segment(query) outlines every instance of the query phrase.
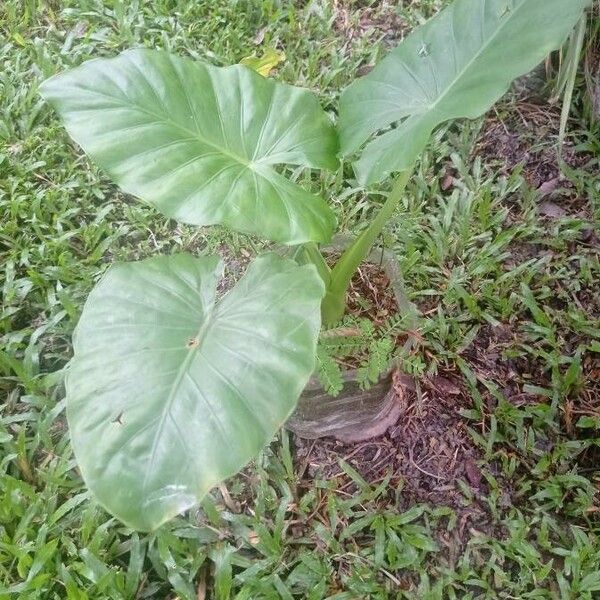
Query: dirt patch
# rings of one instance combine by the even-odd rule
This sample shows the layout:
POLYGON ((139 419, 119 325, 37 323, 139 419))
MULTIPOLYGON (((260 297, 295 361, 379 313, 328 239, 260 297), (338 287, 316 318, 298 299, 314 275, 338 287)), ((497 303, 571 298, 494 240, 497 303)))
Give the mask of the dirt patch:
MULTIPOLYGON (((562 176, 559 165, 557 143, 560 124, 560 108, 553 106, 524 102, 512 104, 509 114, 503 117, 491 115, 486 120, 473 151, 473 156, 481 156, 487 164, 498 166, 504 175, 510 175, 517 167, 522 166, 524 179, 532 187, 539 190, 542 196, 549 196, 560 187, 563 196, 567 191, 571 197, 574 192, 574 186, 562 176)), ((586 165, 590 157, 576 152, 571 142, 567 140, 564 145, 562 158, 567 165, 573 168, 580 168, 586 165)))
MULTIPOLYGON (((479 381, 494 382, 505 401, 517 407, 547 404, 551 401, 546 395, 535 393, 536 389, 552 390, 556 387, 549 366, 540 356, 530 352, 511 358, 504 358, 504 352, 519 346, 521 333, 518 325, 514 327, 505 324, 495 327, 488 325, 482 327, 472 344, 463 354, 479 381)), ((560 427, 555 430, 547 430, 547 437, 539 437, 536 443, 542 450, 550 451, 556 443, 567 440, 583 440, 597 437, 597 430, 577 428, 577 422, 584 417, 600 420, 600 357, 597 353, 585 352, 581 358, 581 367, 584 384, 580 389, 572 390, 568 397, 560 402, 560 427)), ((600 458, 600 447, 594 444, 579 454, 576 460, 583 471, 597 471, 600 458)), ((565 331, 561 333, 562 353, 566 356, 572 356, 585 341, 573 332, 565 331)), ((486 414, 492 414, 497 407, 498 401, 484 385, 479 387, 486 414)))
MULTIPOLYGON (((513 106, 509 114, 504 117, 490 116, 486 119, 473 152, 474 156, 482 156, 488 164, 499 165, 503 175, 509 175, 519 166, 523 166, 523 176, 530 186, 538 188, 544 183, 557 179, 560 175, 558 165, 556 143, 539 145, 539 140, 556 140, 559 127, 560 115, 557 108, 523 102, 513 106)), ((564 152, 564 157, 567 164, 572 164, 574 157, 572 146, 566 145, 564 152)))
POLYGON ((599 35, 594 46, 590 47, 586 56, 584 64, 587 88, 592 110, 595 118, 600 119, 600 35, 599 35))
MULTIPOLYGON (((403 411, 396 425, 390 427, 383 437, 352 445, 344 444, 333 439, 307 440, 296 438, 296 468, 300 478, 300 489, 307 491, 313 488, 315 479, 324 479, 335 482, 338 493, 351 495, 357 492, 357 485, 340 466, 340 459, 346 462, 368 483, 375 487, 389 476, 387 501, 401 511, 421 503, 452 508, 457 516, 456 526, 449 532, 445 529, 438 532, 440 543, 448 548, 450 564, 458 556, 470 538, 477 532, 490 532, 493 526, 491 518, 481 499, 486 492, 487 486, 478 465, 483 460, 480 449, 473 442, 467 428, 466 422, 459 414, 460 408, 470 407, 470 399, 455 374, 448 373, 422 381, 411 389, 404 387, 403 411), (460 486, 470 490, 472 496, 468 501, 460 486)), ((505 489, 503 501, 510 503, 510 492, 505 489)))
POLYGON ((346 38, 348 47, 356 40, 366 37, 381 40, 384 46, 388 48, 394 46, 402 39, 409 29, 408 25, 403 21, 398 13, 395 2, 383 1, 374 6, 357 6, 355 2, 350 3, 346 0, 334 0, 333 6, 334 16, 333 26, 336 31, 346 38))
POLYGON ((233 288, 237 282, 243 275, 251 262, 253 258, 251 254, 245 250, 238 252, 233 252, 227 245, 223 244, 219 249, 219 254, 223 261, 224 265, 223 277, 219 281, 217 285, 217 293, 220 298, 233 288))
POLYGON ((376 264, 368 263, 363 263, 353 277, 346 298, 347 314, 359 318, 369 319, 377 327, 381 326, 392 316, 398 312, 397 302, 390 284, 390 280, 383 268, 376 264))
MULTIPOLYGON (((545 399, 538 395, 522 391, 524 383, 530 383, 538 386, 551 385, 545 370, 545 365, 534 359, 530 353, 520 357, 504 359, 503 355, 504 351, 513 348, 518 344, 519 331, 506 324, 496 326, 484 325, 479 331, 472 344, 463 353, 464 358, 469 362, 470 367, 480 379, 496 383, 504 398, 513 405, 518 406, 536 404, 545 399)), ((482 397, 488 401, 488 408, 490 412, 494 410, 497 401, 483 390, 482 397)))

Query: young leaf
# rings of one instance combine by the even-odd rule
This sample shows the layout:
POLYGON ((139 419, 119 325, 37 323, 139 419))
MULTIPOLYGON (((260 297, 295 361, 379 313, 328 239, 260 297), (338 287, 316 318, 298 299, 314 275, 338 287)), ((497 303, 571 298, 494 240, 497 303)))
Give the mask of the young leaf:
POLYGON ((243 58, 239 63, 254 70, 264 77, 269 77, 273 69, 286 60, 286 56, 284 52, 278 51, 272 48, 267 48, 261 57, 254 55, 243 58))
POLYGON ((289 416, 313 370, 324 284, 313 266, 302 266, 271 253, 255 260, 235 287, 224 297, 216 302, 216 286, 223 270, 217 258, 178 255, 113 266, 88 297, 74 337, 74 356, 67 379, 67 412, 73 445, 85 482, 103 506, 128 525, 141 530, 153 530, 168 519, 198 503, 212 487, 239 470, 264 447, 289 416))
POLYGON ((456 0, 453 4, 413 32, 365 77, 352 83, 342 94, 340 108, 340 128, 342 152, 346 156, 358 150, 374 134, 395 124, 399 125, 368 143, 355 167, 358 178, 364 185, 384 180, 391 172, 408 170, 426 145, 434 128, 445 121, 461 117, 475 118, 485 113, 506 91, 514 79, 530 71, 553 50, 560 47, 582 14, 582 10, 590 4, 590 0, 456 0))
POLYGON ((311 194, 278 173, 274 167, 283 164, 329 169, 337 168, 337 137, 331 122, 311 92, 267 79, 241 65, 219 68, 159 51, 139 49, 125 52, 116 58, 92 60, 75 69, 53 77, 42 84, 41 93, 60 113, 71 136, 113 179, 123 190, 150 203, 164 214, 182 222, 200 225, 223 224, 231 228, 288 244, 329 241, 335 224, 334 214, 323 199, 311 194))

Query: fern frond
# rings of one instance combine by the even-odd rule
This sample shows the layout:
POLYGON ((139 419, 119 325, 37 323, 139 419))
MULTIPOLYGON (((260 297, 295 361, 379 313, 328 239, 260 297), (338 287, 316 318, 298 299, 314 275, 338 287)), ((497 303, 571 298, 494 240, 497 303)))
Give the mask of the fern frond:
POLYGON ((317 372, 321 384, 328 394, 335 397, 343 390, 343 380, 341 368, 338 364, 326 350, 321 347, 318 347, 316 356, 317 372))

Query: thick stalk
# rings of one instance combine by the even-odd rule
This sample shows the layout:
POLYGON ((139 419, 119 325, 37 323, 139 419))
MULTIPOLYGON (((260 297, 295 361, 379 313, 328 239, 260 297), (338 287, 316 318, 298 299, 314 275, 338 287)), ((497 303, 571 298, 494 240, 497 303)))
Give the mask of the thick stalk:
POLYGON ((352 278, 359 266, 368 255, 374 243, 381 233, 385 225, 396 209, 403 195, 404 191, 413 171, 404 171, 398 175, 392 190, 383 206, 373 221, 358 237, 353 243, 342 255, 331 271, 327 292, 322 304, 322 317, 325 325, 332 325, 339 321, 344 315, 346 294, 352 278))
POLYGON ((326 288, 329 286, 331 274, 331 270, 318 248, 316 243, 307 243, 297 247, 294 258, 298 264, 314 264, 318 272, 325 284, 326 288))

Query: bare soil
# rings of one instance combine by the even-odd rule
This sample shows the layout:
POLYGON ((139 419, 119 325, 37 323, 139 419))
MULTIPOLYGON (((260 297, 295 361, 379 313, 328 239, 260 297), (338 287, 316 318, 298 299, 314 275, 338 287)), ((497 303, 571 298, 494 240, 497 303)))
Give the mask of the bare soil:
MULTIPOLYGON (((482 458, 480 449, 475 445, 468 431, 467 423, 460 415, 461 408, 470 408, 471 401, 455 373, 446 373, 411 385, 404 377, 396 376, 396 384, 402 386, 403 411, 396 425, 390 427, 383 437, 356 444, 345 444, 331 439, 311 440, 295 439, 295 453, 296 467, 300 477, 300 490, 307 491, 313 488, 316 477, 335 482, 339 493, 353 495, 357 490, 356 484, 340 466, 340 459, 346 462, 374 487, 389 476, 385 502, 396 506, 400 512, 418 504, 426 504, 454 509, 457 519, 456 525, 451 531, 440 529, 437 540, 448 549, 449 565, 459 556, 467 541, 478 532, 490 533, 494 526, 486 505, 480 499, 488 489, 478 465, 482 458), (467 501, 460 485, 471 490, 472 498, 467 501)), ((511 492, 505 488, 500 502, 511 503, 511 492)))
MULTIPOLYGON (((356 484, 340 466, 340 459, 349 464, 368 483, 375 487, 389 476, 387 503, 394 502, 400 512, 418 504, 448 507, 456 512, 458 525, 450 532, 442 529, 438 533, 439 542, 447 547, 450 564, 459 556, 469 538, 476 532, 490 532, 493 525, 487 508, 479 499, 486 491, 486 484, 477 464, 484 458, 468 432, 467 422, 460 414, 460 409, 472 407, 472 402, 459 374, 449 372, 418 381, 396 372, 394 376, 394 387, 402 412, 397 422, 389 428, 384 436, 355 444, 346 444, 331 438, 308 440, 295 437, 295 454, 296 468, 300 478, 299 495, 313 488, 315 479, 334 481, 340 494, 353 495, 357 490, 356 484), (460 484, 471 490, 473 498, 466 500, 460 484)), ((397 304, 387 274, 377 265, 368 263, 361 266, 353 278, 347 297, 348 314, 368 319, 380 326, 397 312, 397 304)), ((502 500, 510 504, 510 493, 506 491, 502 500)))
POLYGON ((405 22, 401 19, 397 11, 396 2, 385 0, 374 6, 357 6, 355 2, 350 3, 346 0, 334 0, 333 6, 335 15, 334 28, 346 38, 349 45, 354 41, 366 37, 371 37, 381 40, 384 46, 389 47, 395 46, 408 32, 409 28, 405 22))
POLYGON ((377 326, 381 326, 392 316, 398 312, 397 302, 392 289, 390 287, 390 281, 388 276, 380 266, 370 263, 364 263, 359 268, 352 279, 347 296, 347 314, 360 318, 370 319, 377 326))
MULTIPOLYGON (((540 200, 539 213, 543 216, 557 218, 569 215, 587 217, 588 201, 578 193, 573 183, 561 174, 558 152, 558 133, 560 125, 560 107, 523 101, 512 105, 510 114, 502 117, 491 115, 486 120, 473 150, 473 157, 481 156, 487 164, 500 166, 501 172, 508 176, 518 168, 522 168, 522 175, 530 187, 538 191, 540 200)), ((562 159, 566 165, 575 169, 585 167, 594 157, 576 151, 568 138, 562 148, 562 159)))

